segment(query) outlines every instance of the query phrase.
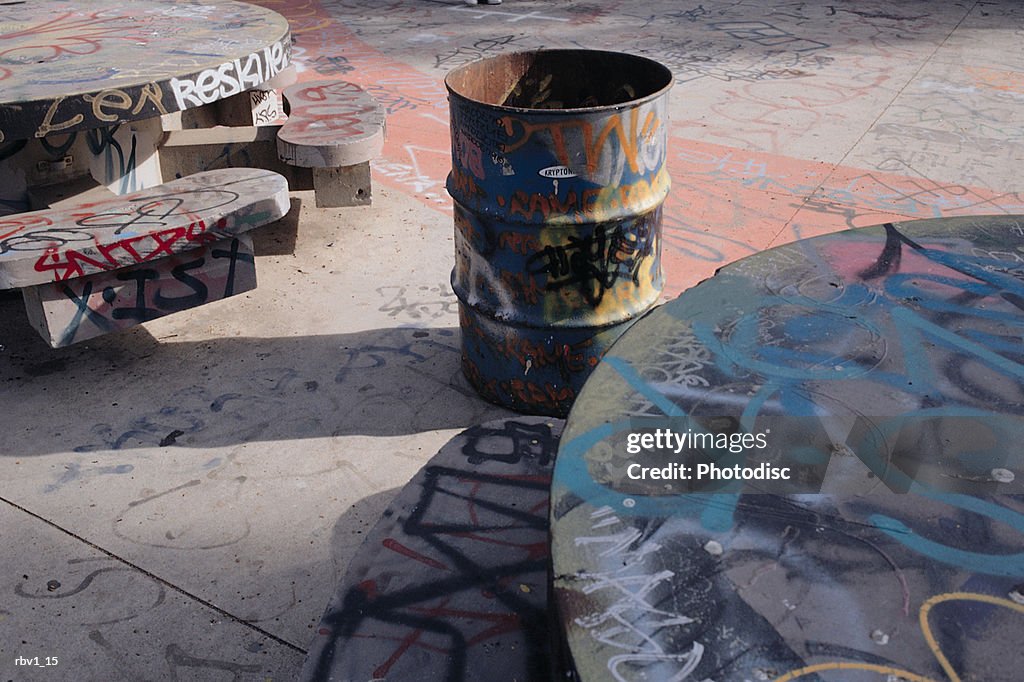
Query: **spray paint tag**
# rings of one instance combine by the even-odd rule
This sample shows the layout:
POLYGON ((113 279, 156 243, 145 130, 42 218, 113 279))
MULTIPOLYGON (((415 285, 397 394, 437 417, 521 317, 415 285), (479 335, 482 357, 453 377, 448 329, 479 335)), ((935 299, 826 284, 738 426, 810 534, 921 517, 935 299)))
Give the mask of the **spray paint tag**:
POLYGON ((552 166, 539 170, 538 174, 547 178, 570 178, 577 177, 577 174, 569 168, 565 166, 552 166))

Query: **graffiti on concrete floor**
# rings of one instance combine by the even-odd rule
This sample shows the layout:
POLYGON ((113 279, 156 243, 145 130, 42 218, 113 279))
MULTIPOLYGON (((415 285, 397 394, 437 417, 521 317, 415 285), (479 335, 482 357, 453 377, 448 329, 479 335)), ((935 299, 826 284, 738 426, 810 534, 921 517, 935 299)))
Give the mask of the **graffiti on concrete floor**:
POLYGON ((548 579, 547 518, 548 487, 561 427, 559 420, 524 417, 491 422, 466 430, 449 443, 405 487, 364 542, 322 620, 304 669, 303 679, 426 679, 452 681, 494 678, 494 670, 502 669, 502 679, 541 680, 550 677, 550 660, 547 600, 548 579))

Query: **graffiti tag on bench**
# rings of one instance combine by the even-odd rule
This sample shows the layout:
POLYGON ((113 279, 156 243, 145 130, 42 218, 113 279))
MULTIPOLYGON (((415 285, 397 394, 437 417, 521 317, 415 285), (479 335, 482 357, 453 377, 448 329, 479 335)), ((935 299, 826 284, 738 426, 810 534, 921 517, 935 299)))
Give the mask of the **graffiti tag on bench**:
POLYGON ((381 153, 384 139, 385 110, 376 100, 357 85, 342 81, 297 84, 284 90, 283 94, 289 105, 289 118, 280 131, 278 137, 278 149, 280 157, 289 164, 305 167, 338 167, 367 162, 381 153))
POLYGON ((240 235, 180 254, 161 258, 154 263, 119 269, 113 272, 51 283, 24 289, 26 308, 32 325, 55 347, 61 347, 101 335, 124 329, 177 312, 249 291, 256 287, 256 271, 251 237, 240 235))
POLYGON ((16 288, 64 280, 148 262, 205 245, 282 217, 289 209, 287 182, 283 177, 268 171, 238 168, 203 172, 132 194, 60 209, 40 211, 0 218, 0 288, 16 288))

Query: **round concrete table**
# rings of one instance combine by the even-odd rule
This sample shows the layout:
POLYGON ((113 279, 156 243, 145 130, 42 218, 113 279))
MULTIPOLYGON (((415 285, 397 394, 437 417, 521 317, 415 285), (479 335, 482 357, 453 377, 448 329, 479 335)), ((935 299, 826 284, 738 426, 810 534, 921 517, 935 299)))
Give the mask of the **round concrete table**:
POLYGON ((638 321, 605 356, 575 403, 562 439, 553 482, 551 520, 556 603, 575 670, 583 680, 908 680, 1020 680, 1024 634, 1024 257, 1024 216, 985 216, 895 223, 804 240, 741 260, 638 321))
POLYGON ((277 13, 252 4, 231 1, 179 3, 175 2, 95 0, 85 3, 72 0, 37 0, 0 5, 0 142, 101 127, 200 106, 261 85, 289 64, 291 39, 287 20, 277 13))

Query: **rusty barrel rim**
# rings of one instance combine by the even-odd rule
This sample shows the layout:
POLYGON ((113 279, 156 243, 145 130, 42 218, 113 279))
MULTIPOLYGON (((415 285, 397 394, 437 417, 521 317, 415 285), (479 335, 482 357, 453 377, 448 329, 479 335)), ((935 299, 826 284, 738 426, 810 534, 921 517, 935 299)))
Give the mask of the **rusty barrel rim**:
POLYGON ((562 115, 638 106, 666 95, 674 83, 674 75, 668 67, 652 59, 634 54, 601 50, 564 48, 518 51, 479 59, 454 69, 446 75, 444 82, 449 95, 473 104, 507 112, 526 113, 533 115, 562 115), (488 66, 503 64, 520 68, 528 64, 532 65, 536 59, 565 59, 573 57, 590 60, 604 60, 609 63, 618 61, 623 65, 629 64, 633 73, 647 73, 652 82, 649 87, 644 88, 645 93, 617 102, 587 106, 572 106, 558 108, 519 106, 490 101, 497 98, 470 94, 466 91, 476 88, 486 88, 494 85, 494 79, 485 77, 497 75, 486 70, 488 66), (651 76, 652 71, 657 77, 651 76))

